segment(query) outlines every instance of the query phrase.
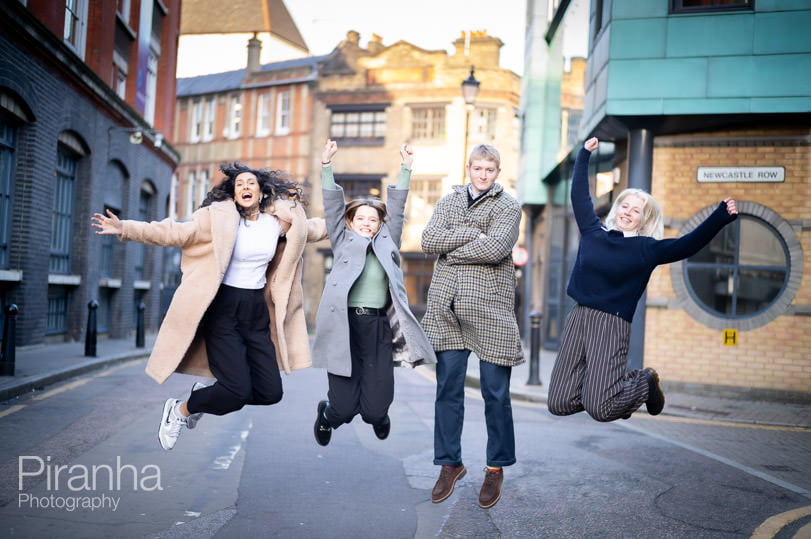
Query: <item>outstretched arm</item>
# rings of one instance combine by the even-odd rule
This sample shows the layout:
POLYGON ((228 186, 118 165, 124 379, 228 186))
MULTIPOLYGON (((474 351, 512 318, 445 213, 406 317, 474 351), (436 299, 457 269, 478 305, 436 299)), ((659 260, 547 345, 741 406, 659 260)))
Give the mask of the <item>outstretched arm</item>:
POLYGON ((594 210, 589 191, 588 172, 588 166, 591 154, 599 146, 599 141, 596 137, 592 137, 585 142, 583 147, 578 153, 575 162, 571 188, 571 199, 573 212, 580 232, 595 227, 600 227, 601 223, 594 210))

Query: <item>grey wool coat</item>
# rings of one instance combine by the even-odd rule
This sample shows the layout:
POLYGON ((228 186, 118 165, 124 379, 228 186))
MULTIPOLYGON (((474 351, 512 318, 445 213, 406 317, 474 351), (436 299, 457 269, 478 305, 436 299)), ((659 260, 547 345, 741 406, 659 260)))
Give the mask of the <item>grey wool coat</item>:
POLYGON ((514 366, 524 361, 514 309, 516 277, 512 256, 512 250, 518 238, 521 209, 519 203, 496 182, 489 191, 482 195, 468 208, 467 185, 454 186, 454 191, 441 199, 423 233, 421 245, 424 252, 438 256, 427 298, 427 311, 422 321, 423 328, 436 351, 467 349, 473 351, 481 360, 503 366, 514 366))
POLYGON ((351 376, 351 364, 348 313, 348 297, 350 289, 363 270, 369 245, 384 269, 388 280, 388 290, 391 305, 387 311, 396 341, 401 334, 405 348, 398 350, 392 360, 408 366, 436 362, 435 354, 422 329, 409 307, 400 262, 399 250, 404 220, 404 213, 408 190, 399 189, 389 186, 387 193, 387 220, 383 222, 377 234, 371 240, 348 229, 344 223, 345 202, 343 189, 338 185, 338 189, 323 189, 325 219, 334 257, 333 267, 327 278, 316 318, 316 329, 312 353, 312 362, 314 367, 326 368, 329 373, 341 376, 351 376))

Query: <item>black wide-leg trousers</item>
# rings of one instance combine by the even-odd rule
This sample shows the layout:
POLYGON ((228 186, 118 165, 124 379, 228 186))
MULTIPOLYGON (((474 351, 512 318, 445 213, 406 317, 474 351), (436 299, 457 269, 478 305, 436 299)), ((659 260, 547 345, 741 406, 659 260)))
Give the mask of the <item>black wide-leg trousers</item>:
POLYGON ((282 384, 274 346, 270 336, 270 317, 262 289, 244 289, 222 285, 207 311, 201 324, 210 368, 217 381, 212 386, 192 392, 187 405, 190 413, 199 412, 222 415, 241 409, 244 405, 270 405, 279 402, 283 396, 282 384))
POLYGON ((329 406, 324 413, 333 429, 350 422, 359 413, 364 422, 374 425, 381 424, 386 417, 394 395, 394 369, 392 357, 392 330, 384 309, 375 309, 376 314, 359 314, 357 308, 349 307, 349 318, 351 363, 351 376, 347 377, 328 373, 329 388, 328 392, 329 406))

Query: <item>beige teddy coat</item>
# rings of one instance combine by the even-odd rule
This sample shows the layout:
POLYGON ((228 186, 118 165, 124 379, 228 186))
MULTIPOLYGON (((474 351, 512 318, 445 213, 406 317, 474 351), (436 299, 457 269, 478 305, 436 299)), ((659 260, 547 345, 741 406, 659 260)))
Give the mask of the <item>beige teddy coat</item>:
MULTIPOLYGON (((182 251, 182 278, 160 328, 146 367, 146 373, 161 384, 174 372, 211 377, 203 336, 198 330, 204 314, 216 295, 230 261, 235 242, 240 217, 233 201, 227 200, 213 203, 196 211, 189 222, 179 222, 168 219, 158 222, 123 220, 121 239, 154 245, 180 247, 182 251)), ((292 225, 280 241, 275 254, 269 265, 264 293, 270 315, 270 331, 280 370, 288 373, 311 365, 308 336, 303 309, 302 270, 302 256, 306 242, 326 238, 326 228, 323 219, 308 219, 301 205, 288 201, 277 200, 265 211, 292 225)))

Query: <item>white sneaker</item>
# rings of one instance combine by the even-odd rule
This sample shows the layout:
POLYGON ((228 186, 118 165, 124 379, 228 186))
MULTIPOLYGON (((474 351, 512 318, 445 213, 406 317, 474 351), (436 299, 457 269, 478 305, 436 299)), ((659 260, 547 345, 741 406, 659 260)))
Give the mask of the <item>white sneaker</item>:
MULTIPOLYGON (((199 412, 189 415, 186 419, 186 425, 188 429, 194 429, 204 413, 199 412)), ((198 381, 194 383, 191 392, 204 388, 209 386, 198 381)))
POLYGON ((186 425, 186 419, 178 414, 174 408, 182 401, 170 398, 165 402, 159 429, 159 440, 160 444, 164 450, 171 450, 174 446, 180 434, 182 427, 186 425))

